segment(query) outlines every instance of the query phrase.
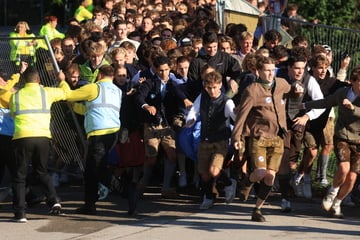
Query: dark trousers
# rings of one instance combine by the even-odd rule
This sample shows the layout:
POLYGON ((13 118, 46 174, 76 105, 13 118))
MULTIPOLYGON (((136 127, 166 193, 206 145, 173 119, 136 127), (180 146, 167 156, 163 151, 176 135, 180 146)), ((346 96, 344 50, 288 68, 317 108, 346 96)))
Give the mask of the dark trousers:
POLYGON ((42 186, 44 193, 47 198, 49 206, 58 201, 57 200, 57 195, 51 179, 48 172, 48 168, 49 146, 50 142, 49 138, 45 137, 30 137, 18 139, 13 141, 16 169, 14 179, 14 208, 16 212, 25 211, 26 179, 29 162, 32 164, 32 170, 34 175, 42 186))
POLYGON ((118 137, 118 132, 115 133, 109 134, 89 137, 88 142, 88 149, 85 168, 85 174, 84 178, 85 182, 85 204, 90 206, 94 205, 98 198, 98 185, 100 180, 112 177, 107 166, 107 162, 109 154, 111 150, 115 145, 117 141, 118 137))
POLYGON ((12 136, 0 135, 0 154, 1 152, 0 161, 0 183, 1 183, 5 174, 5 168, 6 166, 8 170, 12 179, 14 177, 15 165, 14 154, 12 144, 12 136))

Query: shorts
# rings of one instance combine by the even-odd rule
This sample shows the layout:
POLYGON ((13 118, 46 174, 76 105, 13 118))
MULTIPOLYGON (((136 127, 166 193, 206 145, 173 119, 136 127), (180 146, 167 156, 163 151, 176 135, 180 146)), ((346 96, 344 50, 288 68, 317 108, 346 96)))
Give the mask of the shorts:
POLYGON ((338 162, 350 162, 350 171, 360 174, 360 144, 356 144, 347 142, 341 139, 334 138, 334 152, 337 158, 338 162))
POLYGON ((144 124, 144 133, 145 153, 146 157, 152 158, 153 157, 157 157, 158 153, 159 145, 166 151, 171 148, 175 151, 176 147, 175 142, 175 132, 170 127, 159 125, 155 126, 151 124, 144 124))
POLYGON ((304 138, 304 145, 309 148, 315 148, 319 146, 320 145, 333 145, 334 127, 334 118, 328 118, 327 122, 324 128, 322 131, 310 132, 306 131, 304 138))
POLYGON ((201 141, 199 145, 198 152, 198 170, 200 174, 209 174, 210 172, 210 167, 214 166, 215 167, 219 169, 222 169, 224 160, 228 151, 228 147, 229 145, 228 140, 222 140, 224 141, 212 142, 214 143, 203 141, 201 141))
POLYGON ((332 145, 334 144, 334 140, 335 124, 335 119, 333 117, 329 117, 327 121, 326 125, 323 130, 324 138, 324 143, 327 145, 332 145))
POLYGON ((255 169, 260 168, 273 170, 277 172, 280 166, 280 165, 284 151, 284 142, 282 138, 278 136, 279 137, 270 138, 260 137, 258 138, 254 137, 250 138, 249 149, 249 153, 251 158, 252 168, 255 169))
POLYGON ((289 149, 288 161, 293 162, 297 162, 300 155, 300 153, 302 149, 302 145, 304 138, 305 132, 305 128, 300 131, 298 130, 292 129, 292 124, 293 124, 291 120, 287 121, 288 130, 284 137, 284 148, 289 149))

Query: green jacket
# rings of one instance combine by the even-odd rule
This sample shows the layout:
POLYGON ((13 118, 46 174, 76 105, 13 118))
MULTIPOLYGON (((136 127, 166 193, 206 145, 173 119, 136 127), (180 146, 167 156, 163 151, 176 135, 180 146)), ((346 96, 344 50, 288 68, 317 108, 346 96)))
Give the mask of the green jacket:
POLYGON ((110 63, 104 57, 102 61, 99 66, 95 67, 97 68, 93 70, 92 69, 90 66, 90 62, 89 60, 79 66, 80 67, 80 71, 81 79, 84 80, 88 81, 90 83, 94 83, 96 80, 98 73, 100 67, 104 65, 110 65, 110 63))

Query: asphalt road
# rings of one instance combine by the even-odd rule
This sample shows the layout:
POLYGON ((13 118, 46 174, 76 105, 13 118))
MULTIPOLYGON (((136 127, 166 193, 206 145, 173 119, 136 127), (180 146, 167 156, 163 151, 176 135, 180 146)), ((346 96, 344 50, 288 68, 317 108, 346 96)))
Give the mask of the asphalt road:
POLYGON ((10 221, 12 217, 11 203, 9 198, 4 202, 0 204, 0 239, 5 240, 48 239, 46 240, 73 239, 81 240, 100 239, 104 240, 111 239, 146 239, 187 240, 192 239, 197 240, 226 239, 309 239, 313 238, 320 239, 360 239, 360 208, 343 208, 346 219, 329 219, 320 206, 321 198, 316 198, 312 200, 294 199, 292 212, 285 214, 280 211, 280 200, 278 195, 273 194, 264 208, 263 213, 268 221, 260 223, 250 221, 250 215, 254 204, 254 200, 244 203, 235 200, 232 204, 226 205, 220 197, 214 207, 208 210, 199 210, 199 204, 200 198, 197 196, 182 194, 179 199, 161 199, 158 188, 151 189, 139 203, 139 214, 135 217, 128 217, 127 212, 127 200, 118 195, 112 195, 98 204, 98 214, 94 216, 78 215, 73 211, 82 204, 82 186, 78 184, 58 188, 58 192, 63 201, 63 214, 59 216, 48 216, 46 204, 41 204, 28 209, 28 222, 23 224, 10 221))

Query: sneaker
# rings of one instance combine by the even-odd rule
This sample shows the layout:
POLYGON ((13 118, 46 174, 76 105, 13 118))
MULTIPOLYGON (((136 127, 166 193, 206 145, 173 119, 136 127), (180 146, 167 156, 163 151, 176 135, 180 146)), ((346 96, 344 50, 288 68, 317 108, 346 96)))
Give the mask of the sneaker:
POLYGON ((16 212, 14 215, 14 221, 20 223, 26 223, 27 221, 26 215, 25 212, 16 212))
POLYGON ((79 208, 77 208, 75 212, 78 214, 92 215, 96 215, 97 213, 95 205, 90 205, 92 206, 85 204, 79 208))
POLYGON ((311 183, 310 181, 308 182, 304 182, 302 185, 302 187, 303 197, 307 199, 311 199, 312 197, 312 192, 311 183))
POLYGON ((234 198, 236 193, 236 189, 237 183, 235 179, 230 179, 231 181, 231 185, 227 186, 224 188, 225 196, 225 200, 227 204, 231 203, 232 202, 234 198))
POLYGON ((266 220, 264 216, 262 214, 260 209, 256 208, 254 208, 252 215, 251 221, 252 219, 252 221, 261 222, 265 222, 266 220))
POLYGON ((326 196, 323 198, 322 203, 322 207, 325 211, 329 211, 331 208, 333 204, 333 202, 337 194, 338 193, 332 192, 328 192, 326 196))
POLYGON ((329 184, 327 179, 325 178, 324 178, 320 180, 320 184, 323 186, 328 186, 329 184))
POLYGON ((211 199, 209 199, 204 196, 203 202, 201 203, 200 208, 200 209, 205 210, 211 208, 213 205, 213 200, 211 199))
POLYGON ((341 208, 340 204, 333 204, 330 210, 331 216, 331 217, 336 218, 340 218, 340 219, 344 218, 344 216, 342 212, 341 213, 341 208))
POLYGON ((61 204, 57 202, 58 203, 53 204, 53 205, 50 209, 49 214, 58 215, 61 213, 61 204))
POLYGON ((104 200, 109 194, 109 188, 104 185, 100 183, 98 185, 98 200, 104 200))
POLYGON ((287 212, 291 212, 292 208, 291 210, 291 202, 285 199, 282 199, 281 204, 281 211, 287 213, 287 212))
POLYGON ((181 174, 180 176, 179 174, 178 184, 180 188, 186 187, 187 185, 187 178, 186 174, 181 174))

